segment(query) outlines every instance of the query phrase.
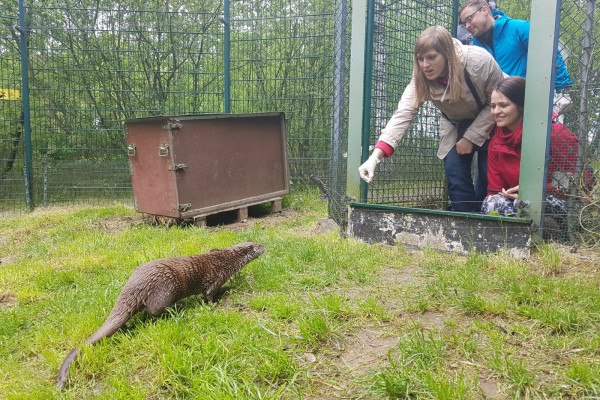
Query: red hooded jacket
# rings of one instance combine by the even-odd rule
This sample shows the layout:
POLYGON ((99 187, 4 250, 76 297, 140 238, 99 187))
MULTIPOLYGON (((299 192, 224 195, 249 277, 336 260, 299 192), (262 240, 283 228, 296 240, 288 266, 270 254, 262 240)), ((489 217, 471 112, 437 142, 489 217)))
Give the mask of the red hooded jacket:
MULTIPOLYGON (((495 133, 489 143, 488 158, 488 195, 497 193, 503 189, 508 189, 518 185, 519 181, 522 135, 522 123, 512 132, 508 132, 504 128, 496 127, 495 133)), ((553 177, 560 177, 560 172, 575 174, 578 149, 578 137, 560 122, 553 122, 551 131, 547 186, 547 193, 561 194, 559 188, 553 186, 553 177)), ((594 184, 594 177, 591 170, 585 169, 583 176, 585 190, 591 190, 594 184)))

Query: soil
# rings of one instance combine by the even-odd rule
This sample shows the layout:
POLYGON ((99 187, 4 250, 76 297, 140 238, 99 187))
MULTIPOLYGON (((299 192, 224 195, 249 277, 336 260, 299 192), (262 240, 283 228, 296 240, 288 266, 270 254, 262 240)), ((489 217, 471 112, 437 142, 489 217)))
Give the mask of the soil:
POLYGON ((4 309, 16 306, 18 304, 18 300, 17 296, 12 293, 8 292, 2 292, 4 293, 0 293, 0 309, 4 309))

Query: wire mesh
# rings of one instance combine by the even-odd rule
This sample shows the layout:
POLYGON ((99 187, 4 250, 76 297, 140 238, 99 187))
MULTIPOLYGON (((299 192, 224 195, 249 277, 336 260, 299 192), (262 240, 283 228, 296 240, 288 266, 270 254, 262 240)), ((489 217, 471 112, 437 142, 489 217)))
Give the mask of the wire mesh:
MULTIPOLYGON (((229 19, 230 43, 224 43, 224 11, 220 3, 142 4, 130 0, 117 2, 66 2, 62 5, 40 2, 28 4, 29 48, 35 198, 37 204, 89 201, 108 197, 124 198, 132 196, 125 147, 125 120, 136 117, 224 112, 225 51, 230 51, 230 111, 236 113, 283 111, 287 116, 289 162, 291 175, 294 180, 316 175, 328 180, 330 175, 332 129, 334 18, 335 5, 330 2, 295 1, 283 0, 270 2, 269 6, 257 1, 237 1, 232 3, 229 19)), ((0 46, 13 45, 13 55, 18 55, 16 41, 0 36, 0 46)), ((6 10, 11 20, 4 27, 16 25, 17 10, 6 10)), ((9 140, 8 134, 2 134, 2 140, 9 140)))
MULTIPOLYGON (((573 103, 563 116, 556 119, 551 137, 551 149, 548 161, 549 175, 548 196, 545 203, 545 233, 547 237, 570 241, 580 240, 583 232, 597 241, 600 230, 600 213, 598 209, 598 172, 600 164, 600 118, 598 52, 593 51, 600 40, 599 17, 595 0, 566 0, 561 3, 559 51, 566 64, 573 83, 556 95, 555 100, 567 95, 573 103), (556 208, 556 198, 560 199, 560 208, 556 208)), ((451 30, 453 11, 458 2, 435 2, 402 0, 390 3, 376 3, 373 60, 370 136, 369 143, 375 143, 380 132, 387 122, 412 74, 412 53, 416 38, 422 30, 431 25, 442 25, 451 30)), ((447 205, 443 165, 435 156, 438 140, 438 126, 439 114, 436 109, 426 104, 415 119, 407 135, 400 143, 392 158, 384 160, 378 168, 377 177, 368 187, 368 203, 392 204, 444 210, 447 205)), ((529 19, 531 7, 530 0, 504 0, 495 2, 497 7, 514 19, 529 19)))
POLYGON ((161 8, 142 10, 133 5, 111 3, 92 8, 79 8, 70 3, 60 7, 44 7, 35 3, 28 10, 31 16, 30 63, 32 138, 35 157, 36 198, 43 198, 44 204, 80 201, 90 202, 100 198, 121 198, 130 196, 129 168, 125 156, 124 121, 130 118, 153 115, 213 112, 221 110, 222 66, 218 38, 221 28, 219 8, 201 14, 188 11, 166 11, 161 8))
POLYGON ((295 178, 307 178, 312 174, 328 176, 330 142, 331 138, 332 81, 333 29, 333 5, 329 2, 278 0, 269 3, 267 8, 262 1, 244 1, 235 2, 231 12, 231 52, 232 56, 231 97, 231 110, 235 113, 270 111, 276 110, 285 112, 287 119, 288 147, 290 174, 295 178))
POLYGON ((23 170, 24 166, 23 155, 23 123, 21 97, 21 62, 19 54, 16 50, 18 46, 18 34, 16 28, 16 18, 2 17, 3 36, 2 40, 4 44, 0 47, 0 166, 0 211, 22 211, 26 208, 25 195, 25 180, 23 170))
MULTIPOLYGON (((563 95, 570 97, 571 103, 562 117, 556 119, 559 123, 553 125, 548 163, 549 182, 544 209, 545 234, 548 238, 571 242, 588 241, 598 243, 600 239, 600 209, 599 200, 600 142, 600 74, 597 70, 600 60, 597 49, 600 44, 600 13, 595 0, 564 0, 561 5, 558 52, 564 60, 573 83, 564 90, 563 95), (555 207, 555 201, 558 197, 561 201, 560 207, 555 207)), ((529 19, 531 6, 530 1, 520 0, 501 0, 497 5, 512 18, 529 19)), ((554 111, 558 111, 558 104, 562 94, 556 94, 554 111)))
MULTIPOLYGON (((568 158, 563 162, 564 168, 555 168, 557 176, 552 176, 555 186, 560 188, 567 201, 566 214, 566 227, 559 224, 555 230, 548 229, 549 233, 564 239, 564 231, 569 236, 565 239, 572 241, 582 239, 590 241, 600 242, 600 188, 596 182, 600 181, 600 95, 600 74, 597 69, 600 64, 600 56, 597 50, 600 45, 600 13, 597 8, 597 2, 593 0, 584 1, 564 1, 561 10, 560 43, 559 49, 568 66, 574 84, 566 92, 572 99, 572 109, 565 113, 564 123, 574 134, 576 141, 569 141, 569 135, 565 142, 560 144, 563 148, 567 148, 568 158), (567 187, 562 187, 566 184, 565 177, 569 183, 567 187)), ((560 164, 562 154, 551 154, 550 163, 560 164)), ((556 138, 556 142, 565 140, 562 136, 556 138)))
MULTIPOLYGON (((374 143, 395 109, 404 89, 412 78, 414 44, 420 32, 431 25, 441 25, 452 31, 453 1, 427 1, 401 0, 389 3, 376 2, 373 39, 374 47, 373 53, 371 115, 371 129, 369 143, 374 143)), ((384 160, 378 167, 377 178, 369 185, 368 198, 370 203, 394 204, 430 208, 445 208, 447 204, 443 165, 436 155, 438 144, 439 113, 435 107, 425 104, 413 122, 409 131, 396 149, 393 157, 384 160)))

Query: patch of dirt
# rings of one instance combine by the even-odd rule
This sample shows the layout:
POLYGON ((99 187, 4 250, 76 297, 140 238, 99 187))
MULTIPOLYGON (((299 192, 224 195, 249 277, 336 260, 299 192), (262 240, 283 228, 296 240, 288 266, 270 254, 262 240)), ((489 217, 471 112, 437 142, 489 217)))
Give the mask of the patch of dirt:
POLYGON ((14 262, 18 259, 16 256, 12 255, 7 255, 7 256, 0 258, 0 267, 2 267, 4 265, 14 262))
POLYGON ((311 234, 320 234, 334 232, 339 232, 340 228, 338 224, 333 220, 329 218, 324 218, 317 221, 315 225, 310 231, 311 234))
POLYGON ((18 303, 18 299, 16 295, 12 293, 8 292, 3 292, 5 293, 0 293, 0 309, 3 309, 13 307, 17 305, 18 303))
POLYGON ((400 287, 403 292, 415 286, 422 285, 425 279, 419 276, 419 267, 412 265, 408 265, 401 268, 383 268, 380 273, 379 278, 380 282, 379 286, 383 287, 382 292, 386 294, 382 296, 382 302, 390 311, 401 312, 400 310, 403 306, 403 300, 393 293, 400 287))
POLYGON ((355 333, 346 346, 339 358, 343 375, 348 375, 358 377, 372 369, 380 367, 387 362, 387 352, 394 347, 398 340, 396 337, 388 337, 383 335, 383 331, 371 328, 365 328, 355 333))
POLYGON ((431 329, 442 330, 445 326, 446 317, 443 313, 435 311, 427 311, 417 314, 407 314, 404 318, 415 322, 421 326, 426 329, 431 329))
POLYGON ((387 284, 392 285, 400 284, 401 285, 419 285, 423 283, 424 279, 419 276, 419 268, 414 265, 409 265, 401 269, 395 268, 387 268, 381 271, 381 281, 387 284))
POLYGON ((479 376, 479 386, 483 395, 483 398, 487 400, 497 400, 505 398, 501 393, 499 389, 499 383, 496 378, 492 376, 487 377, 479 376))
POLYGON ((379 284, 373 287, 367 286, 356 286, 345 288, 342 294, 349 299, 356 300, 363 300, 371 295, 375 295, 380 298, 384 305, 392 311, 397 311, 401 304, 399 300, 396 296, 390 296, 388 288, 392 288, 398 286, 409 286, 421 284, 425 279, 418 276, 418 267, 412 265, 400 268, 383 267, 379 275, 379 284))
MULTIPOLYGON (((17 259, 16 258, 13 254, 8 254, 4 256, 0 256, 0 266, 1 268, 3 264, 7 264, 17 259)), ((4 248, 4 247, 8 246, 8 235, 4 236, 0 236, 0 248, 4 248)))
POLYGON ((303 355, 303 362, 314 365, 316 373, 313 379, 318 385, 314 394, 305 398, 309 400, 318 400, 354 398, 365 389, 361 380, 371 371, 387 366, 387 353, 396 345, 398 338, 385 336, 381 328, 368 327, 347 336, 345 341, 341 346, 341 352, 332 358, 321 359, 310 354, 303 355))
POLYGON ((119 233, 134 226, 137 226, 146 223, 146 217, 142 214, 137 214, 133 216, 127 216, 110 218, 94 221, 93 225, 97 228, 105 231, 111 233, 119 233))

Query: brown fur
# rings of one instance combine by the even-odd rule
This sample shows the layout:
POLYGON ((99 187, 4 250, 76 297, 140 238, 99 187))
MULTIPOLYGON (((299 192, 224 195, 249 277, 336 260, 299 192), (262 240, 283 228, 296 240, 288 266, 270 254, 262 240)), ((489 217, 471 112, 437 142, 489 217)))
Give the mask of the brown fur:
MULTIPOLYGON (((193 256, 186 256, 155 260, 142 265, 135 269, 119 295, 112 311, 103 324, 95 333, 85 340, 85 344, 94 344, 103 338, 111 335, 124 326, 127 321, 136 313, 143 310, 154 316, 160 315, 167 308, 172 306, 178 301, 188 296, 202 294, 207 301, 213 301, 215 294, 222 285, 245 265, 265 252, 265 247, 254 243, 246 242, 222 249, 214 250, 207 253, 193 256)), ((78 348, 70 351, 61 365, 58 376, 59 388, 63 388, 67 380, 70 364, 77 358, 78 348)))

